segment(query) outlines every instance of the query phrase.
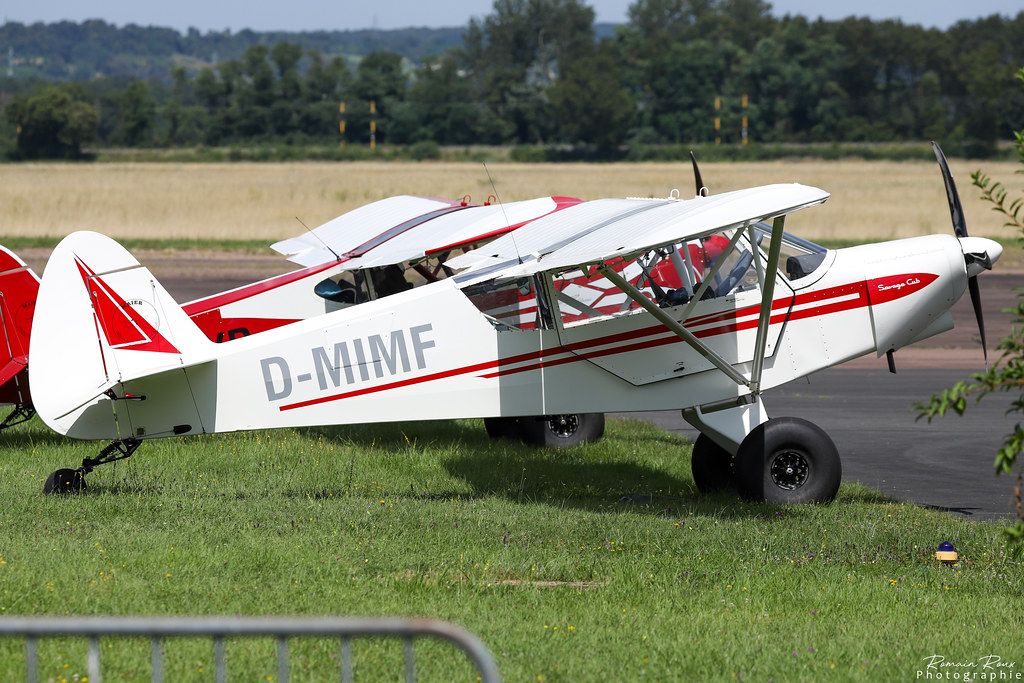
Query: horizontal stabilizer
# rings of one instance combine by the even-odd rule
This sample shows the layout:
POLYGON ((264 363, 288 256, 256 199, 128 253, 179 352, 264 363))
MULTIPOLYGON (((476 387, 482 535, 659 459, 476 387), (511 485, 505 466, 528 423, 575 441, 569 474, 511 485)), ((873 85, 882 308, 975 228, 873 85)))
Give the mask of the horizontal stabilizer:
POLYGON ((23 356, 15 357, 0 363, 0 385, 5 384, 26 368, 27 364, 27 356, 23 356))

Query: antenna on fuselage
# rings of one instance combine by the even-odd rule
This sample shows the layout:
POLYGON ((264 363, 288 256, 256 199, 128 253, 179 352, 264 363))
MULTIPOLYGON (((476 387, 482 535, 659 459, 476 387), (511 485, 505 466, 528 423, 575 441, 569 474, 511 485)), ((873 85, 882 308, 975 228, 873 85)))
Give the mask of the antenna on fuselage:
POLYGON ((502 201, 501 201, 493 179, 485 162, 481 162, 484 168, 492 189, 494 196, 502 210, 503 217, 504 217, 510 238, 516 251, 517 257, 519 264, 523 263, 513 232, 511 229, 511 224, 509 220, 502 201))
POLYGON ((301 219, 296 216, 295 219, 315 238, 331 253, 335 256, 336 260, 340 262, 343 260, 341 256, 337 254, 337 252, 331 248, 329 244, 313 230, 308 227, 301 219))

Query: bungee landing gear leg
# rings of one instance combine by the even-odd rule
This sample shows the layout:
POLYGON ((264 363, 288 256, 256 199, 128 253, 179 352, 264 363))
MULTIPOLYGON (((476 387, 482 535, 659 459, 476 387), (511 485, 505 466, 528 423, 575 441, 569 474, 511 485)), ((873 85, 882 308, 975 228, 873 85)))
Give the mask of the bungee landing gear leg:
POLYGON ((131 457, 141 444, 142 440, 130 439, 114 441, 102 449, 97 456, 84 458, 80 467, 76 469, 64 468, 54 471, 45 481, 43 490, 44 494, 59 493, 59 494, 80 493, 86 489, 85 476, 98 466, 131 457))
POLYGON ((16 425, 27 421, 33 418, 36 413, 35 409, 31 405, 23 404, 17 404, 14 408, 0 423, 0 432, 16 425))

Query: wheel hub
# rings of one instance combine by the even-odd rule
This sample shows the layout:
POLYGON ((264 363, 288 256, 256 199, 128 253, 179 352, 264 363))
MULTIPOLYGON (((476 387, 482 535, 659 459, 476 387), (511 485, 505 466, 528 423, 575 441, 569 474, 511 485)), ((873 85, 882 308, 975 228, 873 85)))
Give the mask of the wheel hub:
POLYGON ((548 427, 551 432, 558 437, 567 438, 573 435, 579 428, 579 419, 578 415, 572 414, 551 416, 547 421, 548 427))
POLYGON ((804 455, 796 451, 785 451, 776 455, 770 467, 770 473, 773 483, 778 487, 785 490, 796 490, 806 483, 809 472, 809 464, 804 455))

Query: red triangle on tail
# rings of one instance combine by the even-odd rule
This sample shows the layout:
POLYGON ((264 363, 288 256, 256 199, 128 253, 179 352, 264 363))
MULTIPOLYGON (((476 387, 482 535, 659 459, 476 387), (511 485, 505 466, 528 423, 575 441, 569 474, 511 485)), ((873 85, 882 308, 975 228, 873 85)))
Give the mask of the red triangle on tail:
POLYGON ((94 273, 77 255, 75 261, 84 282, 89 292, 98 324, 106 338, 107 343, 113 348, 121 349, 180 354, 178 350, 153 327, 136 309, 132 304, 127 302, 99 276, 94 273))

